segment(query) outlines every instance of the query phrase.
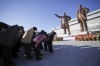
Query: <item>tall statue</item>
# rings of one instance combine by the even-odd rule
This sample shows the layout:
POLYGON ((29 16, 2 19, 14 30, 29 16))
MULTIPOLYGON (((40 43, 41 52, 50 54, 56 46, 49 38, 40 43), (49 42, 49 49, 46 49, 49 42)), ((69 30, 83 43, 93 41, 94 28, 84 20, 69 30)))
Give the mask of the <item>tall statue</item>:
POLYGON ((55 14, 57 17, 61 19, 61 28, 65 29, 64 30, 64 34, 66 34, 66 28, 68 31, 69 36, 70 34, 69 24, 68 21, 71 20, 71 17, 65 14, 67 13, 64 13, 64 15, 65 16, 60 16, 56 14, 55 14))
POLYGON ((86 15, 89 11, 89 9, 85 7, 82 7, 82 5, 80 5, 78 10, 77 13, 77 19, 79 24, 80 22, 81 31, 88 31, 88 30, 87 21, 86 23, 87 19, 86 15))

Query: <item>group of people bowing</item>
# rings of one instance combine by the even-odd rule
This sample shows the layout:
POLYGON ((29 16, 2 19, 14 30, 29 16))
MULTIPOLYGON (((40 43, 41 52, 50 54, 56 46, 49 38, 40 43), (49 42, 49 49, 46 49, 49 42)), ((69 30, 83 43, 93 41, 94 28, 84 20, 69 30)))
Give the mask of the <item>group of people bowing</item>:
POLYGON ((4 66, 10 66, 8 65, 13 66, 15 65, 13 61, 13 58, 18 58, 18 56, 17 52, 19 52, 19 48, 22 46, 24 47, 25 55, 26 55, 26 59, 29 60, 33 58, 32 54, 31 53, 32 49, 34 51, 35 59, 37 60, 41 60, 43 55, 42 53, 41 55, 41 47, 43 50, 42 42, 44 45, 44 47, 45 51, 49 51, 49 53, 53 53, 53 48, 52 43, 54 36, 55 35, 57 34, 53 31, 49 33, 48 33, 43 30, 42 30, 39 32, 37 32, 37 27, 33 27, 26 31, 24 31, 24 28, 25 27, 16 25, 10 26, 7 24, 3 22, 0 22, 0 57, 3 57, 4 66))

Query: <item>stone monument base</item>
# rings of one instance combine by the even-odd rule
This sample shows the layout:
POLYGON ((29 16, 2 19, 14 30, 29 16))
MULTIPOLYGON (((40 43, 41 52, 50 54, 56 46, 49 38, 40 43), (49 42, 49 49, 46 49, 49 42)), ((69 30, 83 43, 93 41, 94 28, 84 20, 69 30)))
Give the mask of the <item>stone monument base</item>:
MULTIPOLYGON (((88 32, 89 31, 81 31, 79 32, 74 32, 70 34, 72 35, 76 35, 83 34, 87 34, 88 32)), ((91 32, 89 32, 89 33, 90 33, 91 32)))
POLYGON ((75 40, 75 35, 87 34, 89 32, 85 31, 80 31, 82 32, 74 32, 69 35, 67 34, 63 34, 63 36, 62 34, 63 40, 75 40))

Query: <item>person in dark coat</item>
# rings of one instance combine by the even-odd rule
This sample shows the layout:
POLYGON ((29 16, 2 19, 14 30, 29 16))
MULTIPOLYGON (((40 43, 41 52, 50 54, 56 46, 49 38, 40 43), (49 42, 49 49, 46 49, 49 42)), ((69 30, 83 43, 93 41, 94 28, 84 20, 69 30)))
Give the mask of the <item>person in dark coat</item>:
MULTIPOLYGON (((21 45, 21 40, 24 33, 25 33, 24 28, 23 26, 19 26, 19 30, 17 35, 16 42, 17 47, 19 48, 23 45, 21 45)), ((18 49, 17 51, 19 51, 18 49)))
MULTIPOLYGON (((6 23, 0 22, 0 32, 5 30, 9 27, 8 26, 6 23)), ((3 50, 2 49, 3 47, 0 43, 0 57, 2 57, 3 50)))
POLYGON ((18 58, 19 57, 17 52, 19 52, 19 48, 21 47, 21 42, 20 42, 24 33, 24 27, 23 26, 19 26, 19 27, 16 39, 14 43, 15 43, 12 48, 12 57, 14 58, 18 58))
POLYGON ((45 51, 48 51, 49 49, 49 53, 53 53, 53 47, 52 43, 53 39, 56 34, 57 33, 53 31, 50 33, 48 33, 48 36, 46 40, 44 40, 44 47, 45 51))
MULTIPOLYGON (((18 25, 9 26, 8 28, 4 27, 5 26, 1 23, 0 24, 1 27, 0 27, 2 30, 0 32, 0 43, 3 47, 3 54, 4 66, 15 66, 13 65, 12 56, 12 47, 14 43, 18 30, 18 25), (2 25, 3 25, 3 26, 2 26, 2 25)), ((5 24, 5 23, 4 22, 4 24, 5 24)))

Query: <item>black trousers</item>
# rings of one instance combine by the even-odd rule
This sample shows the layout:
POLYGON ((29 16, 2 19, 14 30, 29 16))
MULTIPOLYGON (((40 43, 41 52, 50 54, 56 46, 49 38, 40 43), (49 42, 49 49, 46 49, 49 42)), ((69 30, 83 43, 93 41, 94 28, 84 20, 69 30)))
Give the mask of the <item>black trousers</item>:
POLYGON ((48 51, 49 49, 49 53, 53 53, 53 48, 52 41, 45 41, 44 44, 45 51, 48 51))
POLYGON ((31 59, 32 58, 31 51, 31 44, 22 43, 23 46, 25 51, 26 57, 26 59, 31 59))
POLYGON ((0 45, 0 57, 2 57, 2 45, 0 45))
POLYGON ((48 45, 47 41, 44 41, 44 50, 47 51, 48 51, 48 46, 47 43, 48 45))
POLYGON ((3 47, 3 53, 4 65, 8 65, 12 64, 12 48, 4 46, 3 47))
POLYGON ((52 41, 48 41, 48 45, 47 43, 49 51, 51 53, 53 53, 53 48, 52 41))
POLYGON ((12 50, 12 56, 13 58, 17 58, 18 57, 17 53, 18 49, 17 45, 13 45, 12 50))
POLYGON ((41 41, 40 44, 40 49, 43 50, 43 46, 41 41))
POLYGON ((33 43, 31 44, 34 49, 36 61, 37 60, 40 58, 41 54, 40 48, 40 44, 37 45, 37 47, 35 47, 36 43, 35 42, 31 42, 33 43))

